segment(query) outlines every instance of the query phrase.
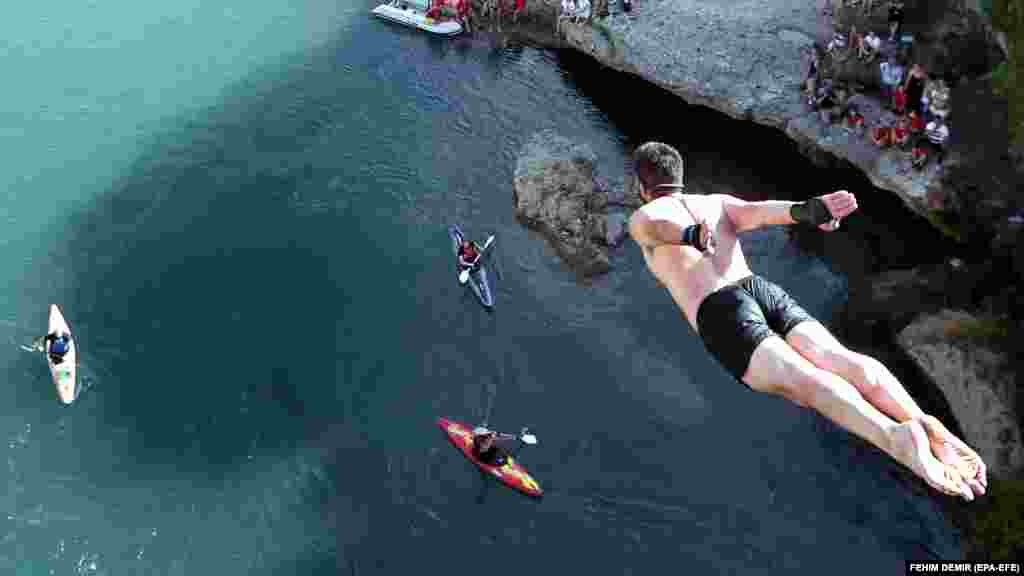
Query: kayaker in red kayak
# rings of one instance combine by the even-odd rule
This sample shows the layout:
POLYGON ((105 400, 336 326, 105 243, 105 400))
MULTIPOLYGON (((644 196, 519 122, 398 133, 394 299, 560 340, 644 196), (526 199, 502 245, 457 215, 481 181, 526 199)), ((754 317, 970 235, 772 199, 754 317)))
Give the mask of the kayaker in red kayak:
POLYGON ((473 243, 467 240, 464 240, 461 245, 459 251, 459 261, 460 265, 467 268, 475 265, 479 259, 480 254, 473 243))
POLYGON ((987 490, 986 466, 979 455, 918 406, 896 377, 880 361, 845 347, 780 287, 751 271, 742 251, 739 234, 766 226, 800 224, 830 232, 858 208, 854 194, 841 190, 802 202, 768 201, 751 202, 726 194, 683 194, 683 159, 675 147, 651 141, 634 151, 634 166, 642 207, 632 215, 629 227, 631 237, 638 243, 651 274, 665 287, 710 352, 731 375, 754 391, 780 396, 815 411, 878 447, 939 491, 971 500, 987 490))
POLYGON ((497 445, 497 439, 505 437, 484 427, 478 427, 473 430, 473 454, 477 459, 486 464, 494 466, 503 466, 507 459, 507 452, 497 445))

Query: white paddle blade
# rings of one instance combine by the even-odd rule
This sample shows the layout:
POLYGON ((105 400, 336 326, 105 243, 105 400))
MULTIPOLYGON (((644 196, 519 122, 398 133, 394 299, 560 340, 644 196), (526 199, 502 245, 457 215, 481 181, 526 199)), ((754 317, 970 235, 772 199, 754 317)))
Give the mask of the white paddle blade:
POLYGON ((495 237, 496 236, 493 235, 489 236, 484 245, 483 248, 485 250, 490 246, 493 241, 494 241, 495 237))
POLYGON ((537 440, 535 436, 531 434, 525 434, 521 436, 521 440, 526 444, 533 445, 537 444, 537 440))
POLYGON ((468 281, 469 277, 469 269, 466 269, 461 272, 460 273, 458 278, 460 284, 464 284, 468 281))

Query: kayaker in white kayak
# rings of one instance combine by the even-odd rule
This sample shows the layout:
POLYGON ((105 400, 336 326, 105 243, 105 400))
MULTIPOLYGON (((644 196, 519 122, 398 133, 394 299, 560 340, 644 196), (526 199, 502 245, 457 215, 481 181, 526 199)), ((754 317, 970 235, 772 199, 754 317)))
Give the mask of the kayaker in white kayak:
POLYGON ((508 452, 503 449, 497 444, 497 440, 509 437, 505 435, 499 435, 497 432, 489 430, 485 427, 478 427, 473 430, 473 450, 474 456, 481 462, 494 466, 503 466, 507 460, 508 452))
POLYGON ((71 338, 70 334, 63 331, 59 333, 55 332, 46 335, 43 340, 46 349, 49 354, 51 359, 55 365, 62 362, 69 349, 71 338))
POLYGON ((463 240, 458 252, 459 263, 461 267, 466 268, 474 267, 478 262, 481 256, 479 251, 472 241, 463 240))
POLYGON ((748 202, 729 195, 683 194, 683 159, 677 150, 666 144, 649 141, 634 152, 634 166, 643 206, 632 215, 629 229, 654 277, 666 288, 710 352, 729 373, 755 391, 777 395, 814 410, 881 449, 941 492, 970 500, 987 490, 986 466, 979 456, 931 415, 925 414, 890 371, 875 359, 846 348, 782 289, 750 271, 737 234, 766 226, 800 224, 813 226, 823 231, 836 231, 840 221, 858 209, 855 196, 847 191, 836 191, 801 203, 778 201, 748 202))

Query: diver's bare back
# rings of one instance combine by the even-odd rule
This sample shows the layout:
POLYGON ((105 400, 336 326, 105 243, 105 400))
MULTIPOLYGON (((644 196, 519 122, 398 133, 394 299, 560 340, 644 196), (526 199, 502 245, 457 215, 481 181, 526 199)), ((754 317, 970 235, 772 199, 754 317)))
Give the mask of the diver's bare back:
POLYGON ((670 293, 693 327, 697 330, 696 315, 701 301, 709 294, 726 285, 752 275, 742 252, 735 227, 726 215, 720 195, 694 195, 672 194, 658 198, 639 208, 649 219, 668 220, 685 228, 696 223, 686 208, 697 218, 705 220, 714 231, 716 244, 714 254, 703 254, 693 247, 676 245, 663 245, 653 248, 643 247, 642 251, 649 270, 670 293))

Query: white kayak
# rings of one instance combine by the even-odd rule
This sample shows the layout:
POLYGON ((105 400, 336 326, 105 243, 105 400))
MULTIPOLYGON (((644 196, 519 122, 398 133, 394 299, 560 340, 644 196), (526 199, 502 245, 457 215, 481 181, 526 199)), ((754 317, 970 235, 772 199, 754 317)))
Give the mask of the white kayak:
MULTIPOLYGON (((66 404, 71 404, 76 398, 78 394, 78 389, 76 377, 77 344, 73 337, 68 346, 68 350, 59 364, 55 364, 49 352, 50 342, 45 343, 45 353, 50 372, 60 400, 66 404)), ((71 335, 71 330, 56 304, 50 306, 48 329, 48 334, 61 331, 71 335)))
POLYGON ((424 7, 416 6, 414 2, 393 2, 378 6, 372 10, 372 14, 378 17, 389 21, 435 34, 447 36, 459 35, 463 30, 461 24, 453 19, 440 20, 427 16, 424 7))

